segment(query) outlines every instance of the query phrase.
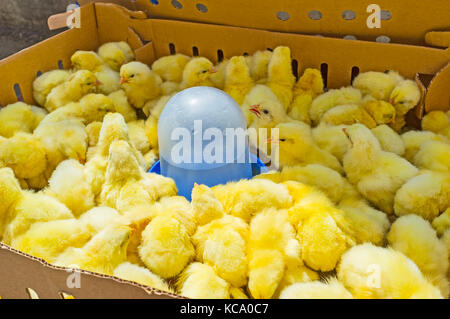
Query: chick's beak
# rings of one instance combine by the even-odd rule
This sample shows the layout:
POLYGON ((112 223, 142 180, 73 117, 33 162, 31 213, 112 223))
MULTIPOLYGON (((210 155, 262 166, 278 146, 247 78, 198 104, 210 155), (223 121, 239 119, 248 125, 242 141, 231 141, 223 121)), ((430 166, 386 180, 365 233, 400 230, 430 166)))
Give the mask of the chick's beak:
POLYGON ((103 84, 101 81, 97 80, 96 80, 96 84, 94 85, 99 86, 103 85, 103 84))
POLYGON ((120 84, 124 84, 128 83, 128 79, 124 77, 121 77, 120 80, 120 84))
POLYGON ((272 137, 270 139, 269 137, 266 141, 267 144, 279 144, 279 139, 276 139, 272 137))
POLYGON ((261 117, 261 108, 259 104, 258 105, 254 105, 249 107, 250 112, 251 112, 257 116, 258 118, 261 117))
POLYGON ((213 74, 218 72, 218 69, 214 66, 212 66, 210 70, 210 74, 211 72, 213 74))

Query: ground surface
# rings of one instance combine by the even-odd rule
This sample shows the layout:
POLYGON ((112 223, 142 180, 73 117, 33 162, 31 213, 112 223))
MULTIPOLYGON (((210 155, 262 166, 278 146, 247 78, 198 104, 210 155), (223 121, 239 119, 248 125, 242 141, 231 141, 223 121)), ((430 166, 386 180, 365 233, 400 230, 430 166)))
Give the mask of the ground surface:
POLYGON ((68 4, 76 2, 73 0, 0 0, 0 59, 8 56, 16 52, 55 34, 57 32, 49 32, 47 26, 47 18, 52 14, 65 11, 68 4))

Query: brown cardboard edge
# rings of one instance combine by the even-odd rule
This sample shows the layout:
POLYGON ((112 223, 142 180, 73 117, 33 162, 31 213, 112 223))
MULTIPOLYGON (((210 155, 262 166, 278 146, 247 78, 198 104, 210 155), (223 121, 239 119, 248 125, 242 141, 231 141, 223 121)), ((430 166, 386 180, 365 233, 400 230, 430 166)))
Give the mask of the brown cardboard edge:
POLYGON ((438 72, 436 74, 431 81, 427 89, 427 93, 425 99, 425 104, 424 108, 426 113, 436 110, 443 110, 445 111, 450 110, 450 62, 445 66, 438 72), (447 101, 447 105, 445 105, 445 101, 447 101))

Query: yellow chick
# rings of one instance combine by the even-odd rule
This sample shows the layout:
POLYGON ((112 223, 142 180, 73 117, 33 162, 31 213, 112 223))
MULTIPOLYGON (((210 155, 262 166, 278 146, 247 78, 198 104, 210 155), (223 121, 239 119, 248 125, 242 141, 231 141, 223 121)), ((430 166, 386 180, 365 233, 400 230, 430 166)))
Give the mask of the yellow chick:
POLYGON ((263 209, 272 207, 278 209, 288 208, 292 204, 292 199, 287 189, 284 185, 277 184, 267 180, 254 180, 242 180, 238 182, 232 182, 225 185, 219 185, 212 188, 215 196, 222 204, 226 213, 243 219, 244 221, 249 222, 253 216, 257 214, 263 209))
POLYGON ((191 87, 200 86, 214 86, 211 80, 211 75, 217 72, 217 71, 212 62, 206 58, 202 57, 195 57, 190 60, 186 65, 183 71, 183 79, 180 85, 180 91, 191 87))
POLYGON ((293 99, 292 103, 289 108, 288 115, 297 120, 301 121, 311 126, 311 120, 309 114, 310 108, 314 99, 319 95, 323 93, 324 84, 321 72, 319 70, 311 68, 307 68, 297 82, 293 89, 293 99))
POLYGON ((215 72, 208 77, 215 87, 219 89, 224 90, 225 86, 226 71, 229 61, 227 58, 219 63, 214 67, 215 72))
POLYGON ((7 217, 9 213, 10 209, 14 209, 16 202, 20 200, 23 196, 22 190, 20 186, 18 181, 14 175, 13 171, 9 168, 0 168, 0 195, 2 199, 0 202, 0 239, 2 238, 7 217))
POLYGON ((160 58, 153 63, 151 68, 155 72, 165 81, 180 83, 183 78, 183 72, 186 65, 191 59, 191 58, 185 55, 181 54, 174 54, 176 55, 171 55, 160 58))
POLYGON ((125 280, 136 282, 143 285, 156 289, 167 292, 173 292, 169 286, 166 281, 151 272, 148 269, 126 262, 119 265, 114 271, 114 276, 125 280))
POLYGON ((450 140, 450 111, 445 112, 441 111, 433 111, 426 114, 422 119, 421 124, 423 130, 429 131, 446 136, 450 140))
POLYGON ((278 140, 273 141, 278 144, 279 156, 279 167, 312 164, 320 164, 335 170, 340 173, 343 172, 341 165, 335 157, 329 153, 319 148, 314 142, 312 137, 311 128, 306 124, 302 122, 293 122, 289 123, 283 123, 278 125, 279 135, 278 140))
POLYGON ((74 73, 67 79, 67 81, 53 88, 47 97, 45 104, 45 108, 50 112, 51 112, 72 102, 77 102, 84 96, 90 93, 94 92, 99 84, 97 79, 95 75, 91 72, 86 70, 82 70, 74 73))
POLYGON ((293 101, 293 89, 296 79, 293 73, 292 68, 291 52, 289 48, 284 46, 279 46, 274 50, 268 66, 268 79, 267 84, 272 90, 281 102, 286 112, 293 101))
POLYGON ((280 299, 353 299, 353 297, 349 291, 336 279, 332 278, 325 283, 318 281, 309 282, 305 283, 297 283, 285 288, 280 295, 280 299))
POLYGON ((450 171, 450 143, 438 141, 429 141, 422 144, 419 150, 416 154, 414 158, 414 164, 418 167, 423 169, 427 169, 439 171, 450 171))
POLYGON ((86 212, 95 206, 95 198, 91 186, 86 179, 84 171, 84 166, 75 160, 67 160, 60 163, 49 180, 49 186, 46 192, 47 194, 55 197, 68 207, 76 217, 86 212))
POLYGON ((30 228, 32 224, 39 222, 46 222, 54 220, 69 219, 75 218, 67 207, 56 199, 52 197, 39 193, 24 191, 22 194, 21 199, 16 202, 15 206, 11 208, 7 219, 6 220, 6 226, 4 230, 3 241, 5 244, 10 245, 14 239, 23 234, 30 228))
POLYGON ((443 299, 439 289, 432 285, 423 275, 415 263, 408 258, 403 254, 389 248, 377 247, 371 244, 363 244, 352 248, 343 255, 340 263, 337 269, 338 278, 355 298, 374 299, 407 299, 411 298, 420 299, 443 299))
POLYGON ((54 88, 67 81, 71 75, 71 72, 66 70, 61 70, 53 70, 42 74, 35 79, 33 83, 33 96, 35 101, 41 106, 45 106, 46 101, 47 97, 54 88))
MULTIPOLYGON (((86 126, 86 131, 88 138, 88 144, 90 148, 91 149, 98 144, 99 137, 102 125, 102 122, 95 121, 86 126)), ((88 155, 87 158, 89 158, 88 155)))
POLYGON ((185 297, 193 299, 230 299, 230 284, 218 276, 210 266, 197 262, 189 265, 178 278, 176 284, 179 294, 185 297))
POLYGON ((440 216, 435 218, 432 222, 432 227, 436 230, 438 235, 441 236, 445 233, 448 228, 450 228, 450 208, 449 206, 440 216))
POLYGON ((377 124, 373 118, 361 106, 354 104, 346 104, 334 107, 326 112, 321 118, 321 122, 330 125, 350 125, 358 123, 364 124, 367 128, 373 128, 377 126, 377 124))
POLYGON ((414 166, 404 159, 393 153, 382 151, 379 141, 375 137, 368 128, 360 124, 355 124, 344 130, 350 141, 350 148, 343 159, 344 169, 350 182, 357 187, 358 191, 367 199, 379 209, 389 214, 393 213, 394 198, 395 194, 400 187, 410 179, 418 174, 418 169, 414 166))
POLYGON ((251 56, 247 56, 246 60, 250 70, 250 74, 253 79, 256 83, 263 83, 267 82, 268 74, 268 67, 273 54, 272 51, 265 50, 263 51, 257 51, 251 56))
POLYGON ((137 116, 136 111, 129 103, 126 94, 124 90, 119 90, 117 91, 112 93, 108 95, 108 98, 112 101, 114 105, 114 109, 119 113, 122 114, 126 122, 129 122, 137 120, 137 116))
POLYGON ((334 156, 341 162, 350 145, 350 143, 348 139, 342 129, 349 127, 345 125, 328 125, 322 122, 318 126, 312 129, 312 134, 314 141, 322 150, 326 151, 334 156))
POLYGON ((121 66, 134 60, 135 59, 135 55, 132 49, 127 42, 114 42, 106 43, 99 47, 98 52, 99 55, 105 63, 107 63, 113 70, 118 72, 120 70, 121 66))
POLYGON ((148 225, 142 234, 142 241, 139 247, 139 256, 146 266, 154 273, 166 279, 173 277, 181 273, 186 266, 192 261, 195 255, 195 251, 188 233, 185 227, 176 219, 169 216, 160 215, 154 218, 148 225))
POLYGON ((390 103, 394 106, 396 110, 396 114, 395 123, 391 124, 396 131, 400 131, 406 124, 405 115, 418 104, 421 98, 421 93, 417 84, 417 83, 411 80, 405 80, 396 85, 390 96, 390 103))
POLYGON ((450 173, 446 172, 442 172, 424 171, 419 175, 410 179, 398 190, 395 196, 394 210, 397 216, 401 216, 409 214, 417 214, 431 222, 435 218, 448 207, 450 206, 450 173))
POLYGON ((118 225, 124 222, 119 212, 112 208, 107 207, 103 207, 95 207, 84 213, 78 218, 79 222, 86 228, 90 230, 94 234, 98 233, 104 229, 109 226, 118 225))
POLYGON ((150 144, 149 139, 147 135, 145 121, 143 120, 135 120, 137 121, 127 122, 129 138, 135 147, 135 148, 143 154, 147 153, 150 149, 150 144))
POLYGON ((394 106, 389 103, 382 100, 370 100, 363 103, 362 107, 375 121, 378 125, 387 124, 393 123, 395 121, 396 113, 394 106))
POLYGON ((394 89, 397 83, 393 77, 386 73, 380 72, 369 71, 369 72, 360 73, 353 81, 352 86, 362 91, 363 94, 369 95, 378 100, 388 101, 391 95, 391 93, 394 89))
POLYGON ((10 167, 18 178, 23 179, 29 179, 37 177, 45 171, 47 167, 47 153, 44 145, 39 138, 27 133, 17 133, 16 135, 0 143, 0 164, 3 166, 10 167))
POLYGON ((199 226, 202 226, 208 224, 215 219, 219 219, 224 216, 224 210, 223 206, 219 200, 215 196, 213 192, 208 186, 202 185, 195 184, 195 185, 192 191, 192 199, 191 203, 195 218, 199 226))
POLYGON ((33 133, 34 129, 38 126, 38 121, 30 105, 28 105, 22 102, 17 102, 9 105, 0 109, 0 136, 8 138, 19 132, 29 133, 33 133))
POLYGON ((388 235, 388 239, 389 243, 392 248, 401 252, 415 262, 422 272, 433 284, 439 288, 443 297, 447 298, 449 294, 449 283, 446 276, 448 267, 448 254, 446 246, 438 239, 436 232, 428 222, 415 214, 401 217, 393 223, 388 235))
POLYGON ((225 86, 224 91, 227 93, 240 105, 244 102, 245 97, 254 85, 254 81, 250 75, 250 71, 245 60, 245 57, 241 56, 236 56, 231 58, 228 64, 226 69, 225 82, 225 86))
POLYGON ((325 93, 318 96, 314 99, 312 103, 309 111, 309 115, 311 120, 314 125, 318 125, 322 117, 326 112, 334 107, 339 105, 352 104, 359 104, 362 98, 362 95, 360 90, 350 87, 346 87, 339 89, 334 89, 330 90, 325 93))
POLYGON ((404 156, 409 162, 414 162, 414 158, 417 153, 420 149, 422 145, 428 141, 445 141, 445 138, 442 136, 429 131, 417 131, 414 130, 403 133, 401 136, 403 141, 405 145, 405 151, 404 156))
POLYGON ((55 261, 55 265, 58 266, 81 269, 111 276, 114 274, 114 269, 121 264, 126 261, 126 253, 131 231, 129 227, 125 226, 112 226, 106 228, 97 234, 86 244, 81 248, 77 248, 71 247, 64 251, 55 261))
POLYGON ((381 147, 384 151, 394 153, 400 156, 403 156, 405 152, 405 146, 402 138, 390 127, 387 125, 383 124, 371 129, 372 132, 379 142, 381 147))
POLYGON ((161 87, 162 81, 159 75, 151 70, 148 66, 140 62, 130 62, 130 63, 123 65, 120 70, 120 74, 121 78, 120 82, 122 88, 126 93, 129 102, 134 108, 142 109, 147 102, 159 96, 161 92, 161 87))
POLYGON ((57 220, 53 221, 36 223, 32 224, 28 231, 22 235, 12 240, 11 247, 38 258, 41 258, 50 263, 54 262, 60 254, 70 247, 74 247, 79 248, 85 245, 91 237, 91 233, 76 219, 67 219, 63 220, 57 220))

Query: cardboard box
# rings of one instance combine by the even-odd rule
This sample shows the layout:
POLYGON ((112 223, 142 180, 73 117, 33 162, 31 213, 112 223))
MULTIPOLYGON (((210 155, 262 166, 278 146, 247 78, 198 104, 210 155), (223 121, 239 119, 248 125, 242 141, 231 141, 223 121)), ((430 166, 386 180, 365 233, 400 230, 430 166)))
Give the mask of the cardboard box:
MULTIPOLYGON (((289 22, 282 28, 283 21, 275 21, 272 16, 277 9, 300 13, 298 6, 291 1, 280 1, 272 5, 265 1, 247 1, 244 6, 236 0, 224 2, 217 1, 208 5, 208 13, 203 13, 191 3, 182 14, 170 7, 167 0, 154 7, 148 0, 132 2, 115 0, 132 8, 147 12, 134 12, 123 7, 108 3, 91 3, 81 7, 81 27, 68 30, 56 36, 0 61, 0 106, 20 100, 33 104, 32 83, 37 74, 60 67, 69 67, 71 55, 77 50, 95 50, 103 43, 111 41, 127 41, 135 51, 137 59, 149 64, 157 58, 177 52, 189 55, 198 54, 217 62, 220 58, 233 56, 282 45, 290 46, 297 67, 295 73, 300 75, 307 66, 322 69, 328 88, 335 88, 349 85, 358 72, 396 70, 406 77, 415 78, 421 86, 423 95, 422 101, 412 114, 419 120, 425 112, 436 109, 450 110, 450 49, 426 46, 425 42, 445 46, 450 44, 448 32, 428 32, 448 28, 450 10, 433 10, 434 16, 428 16, 427 10, 421 10, 428 24, 419 23, 402 25, 394 19, 396 15, 411 16, 392 5, 392 26, 386 29, 394 40, 398 39, 411 44, 392 44, 322 37, 285 32, 289 31, 330 34, 337 30, 341 34, 352 32, 362 38, 371 37, 381 31, 368 31, 361 25, 356 28, 336 24, 336 29, 326 20, 318 25, 296 22, 293 12, 289 22), (183 16, 193 21, 179 21, 183 16), (236 9, 240 12, 242 18, 237 19, 236 9), (271 29, 284 32, 268 31, 261 28, 271 29), (249 19, 242 19, 243 14, 249 19)), ((41 298, 58 298, 64 293, 80 298, 177 298, 177 296, 159 292, 147 287, 106 276, 80 271, 81 289, 73 288, 66 283, 74 278, 66 269, 52 266, 41 260, 21 253, 0 243, 0 295, 4 298, 29 298, 31 289, 41 298)), ((335 0, 322 1, 327 14, 336 14, 353 0, 341 1, 340 7, 333 7, 335 0)), ((68 14, 61 14, 50 19, 50 25, 55 26, 66 18, 68 14)), ((303 1, 302 8, 305 12, 317 6, 313 1, 303 1)), ((423 6, 420 1, 412 0, 417 6, 411 15, 415 17, 423 6)), ((434 1, 445 9, 449 5, 448 0, 434 1)), ((382 0, 380 4, 387 4, 387 0, 382 0)), ((363 8, 357 7, 357 15, 363 8)))

